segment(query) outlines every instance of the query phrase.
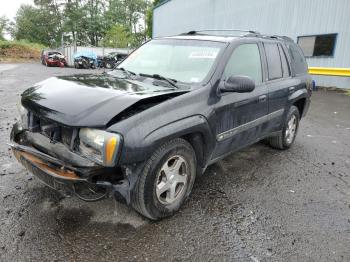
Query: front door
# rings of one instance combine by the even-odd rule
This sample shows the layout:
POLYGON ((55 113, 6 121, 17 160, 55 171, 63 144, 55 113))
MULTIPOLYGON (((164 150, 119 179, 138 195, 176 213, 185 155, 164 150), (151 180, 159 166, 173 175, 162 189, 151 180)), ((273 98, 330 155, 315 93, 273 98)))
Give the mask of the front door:
POLYGON ((222 93, 220 100, 217 104, 215 110, 217 122, 216 123, 216 148, 213 155, 213 160, 255 141, 264 134, 265 131, 263 127, 268 113, 268 99, 267 88, 263 81, 263 73, 261 59, 261 47, 256 43, 246 43, 240 45, 234 49, 226 66, 221 80, 222 84, 231 76, 239 75, 248 76, 254 80, 256 87, 252 92, 246 93, 237 93, 233 92, 227 93, 222 93))

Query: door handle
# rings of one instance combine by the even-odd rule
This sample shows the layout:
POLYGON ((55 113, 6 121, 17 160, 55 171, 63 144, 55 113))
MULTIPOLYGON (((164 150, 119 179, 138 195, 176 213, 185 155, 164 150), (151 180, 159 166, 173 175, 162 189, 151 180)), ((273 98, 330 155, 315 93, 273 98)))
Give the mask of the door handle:
POLYGON ((261 95, 260 97, 259 95, 258 102, 265 102, 267 98, 267 96, 265 95, 261 95))

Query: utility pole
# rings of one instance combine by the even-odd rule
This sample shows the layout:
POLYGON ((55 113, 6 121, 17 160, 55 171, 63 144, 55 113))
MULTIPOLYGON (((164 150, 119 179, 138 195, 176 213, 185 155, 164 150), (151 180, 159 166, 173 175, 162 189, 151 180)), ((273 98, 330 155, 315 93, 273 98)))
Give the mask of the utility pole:
POLYGON ((62 31, 61 38, 61 49, 63 53, 64 50, 64 34, 62 31))

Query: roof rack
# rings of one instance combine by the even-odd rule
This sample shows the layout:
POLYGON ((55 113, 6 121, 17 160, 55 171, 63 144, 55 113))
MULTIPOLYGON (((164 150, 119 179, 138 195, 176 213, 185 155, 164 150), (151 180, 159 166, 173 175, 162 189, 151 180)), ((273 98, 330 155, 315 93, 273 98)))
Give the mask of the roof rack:
MULTIPOLYGON (((250 37, 259 37, 263 38, 272 39, 284 40, 294 42, 292 41, 294 40, 287 36, 269 35, 260 34, 259 32, 251 30, 233 29, 207 29, 203 30, 193 30, 186 33, 181 34, 184 35, 193 35, 200 34, 198 35, 205 34, 207 31, 208 33, 213 32, 242 32, 247 34, 240 35, 238 36, 250 37)), ((224 34, 226 35, 221 35, 224 36, 231 36, 228 34, 224 34)), ((214 34, 208 34, 211 35, 216 35, 214 34)), ((231 35, 233 36, 237 36, 238 35, 231 35)))
POLYGON ((235 29, 207 29, 203 30, 193 30, 186 33, 184 34, 187 35, 192 35, 208 32, 243 32, 249 34, 260 35, 260 33, 256 31, 249 30, 235 29))
POLYGON ((289 41, 293 42, 293 39, 287 36, 271 35, 260 35, 261 38, 273 39, 282 40, 289 41))

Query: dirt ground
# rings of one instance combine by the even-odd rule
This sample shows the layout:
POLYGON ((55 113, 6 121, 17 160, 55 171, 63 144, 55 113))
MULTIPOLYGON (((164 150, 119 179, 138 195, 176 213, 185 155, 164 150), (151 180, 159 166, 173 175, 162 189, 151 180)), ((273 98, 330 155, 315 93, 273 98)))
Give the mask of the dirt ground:
POLYGON ((176 215, 159 222, 150 222, 127 207, 110 199, 95 203, 85 203, 73 197, 65 197, 46 187, 17 163, 8 148, 10 130, 17 117, 16 104, 22 91, 37 82, 52 76, 86 72, 90 71, 65 68, 47 68, 39 64, 0 65, 0 261, 254 261, 350 261, 350 97, 340 93, 322 91, 314 92, 309 113, 303 120, 294 146, 289 151, 278 151, 259 143, 239 152, 208 168, 203 178, 197 181, 190 199, 176 215))

